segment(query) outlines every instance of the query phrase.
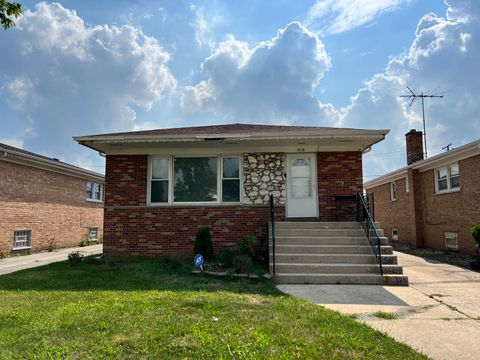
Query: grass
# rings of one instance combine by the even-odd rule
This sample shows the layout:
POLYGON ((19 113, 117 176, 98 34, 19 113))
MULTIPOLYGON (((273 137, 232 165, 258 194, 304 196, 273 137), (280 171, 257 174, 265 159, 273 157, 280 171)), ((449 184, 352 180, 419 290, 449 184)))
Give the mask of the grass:
POLYGON ((380 318, 388 320, 396 319, 400 316, 396 315, 398 314, 386 312, 381 311, 377 311, 379 312, 372 313, 372 315, 378 318, 380 318))
POLYGON ((379 332, 348 317, 279 292, 271 282, 265 279, 253 280, 233 278, 220 278, 203 275, 192 275, 189 268, 175 262, 168 262, 151 259, 120 260, 110 263, 88 257, 80 265, 71 267, 67 262, 53 264, 0 277, 0 358, 55 359, 113 359, 224 358, 247 359, 270 358, 286 359, 299 358, 311 359, 352 358, 425 359, 423 355, 379 332))

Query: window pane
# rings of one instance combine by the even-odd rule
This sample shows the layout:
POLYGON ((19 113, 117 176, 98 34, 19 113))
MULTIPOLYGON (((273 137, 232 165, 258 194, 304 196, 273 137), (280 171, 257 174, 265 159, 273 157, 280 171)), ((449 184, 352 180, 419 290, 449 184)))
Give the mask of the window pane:
POLYGON ((152 179, 168 179, 168 166, 169 160, 167 159, 152 159, 152 179))
POLYGON ((231 158, 225 157, 227 158, 223 158, 223 178, 239 178, 239 158, 237 157, 229 157, 231 158))
POLYGON ((88 199, 92 199, 93 197, 93 183, 91 182, 87 182, 86 187, 86 196, 88 199))
POLYGON ((94 187, 94 198, 97 200, 101 200, 101 184, 95 184, 94 187))
POLYGON ((447 179, 443 179, 438 181, 438 190, 440 191, 447 190, 447 179))
POLYGON ((437 170, 437 175, 439 180, 447 177, 447 170, 446 168, 442 168, 442 169, 437 170))
POLYGON ((450 186, 452 189, 457 188, 461 187, 460 186, 459 177, 459 175, 455 176, 454 176, 450 178, 450 186))
POLYGON ((217 157, 200 157, 198 158, 176 158, 174 161, 174 202, 186 202, 217 201, 217 157))
POLYGON ((168 202, 168 180, 156 180, 151 182, 151 200, 149 200, 153 203, 164 203, 168 202))
POLYGON ((239 202, 240 200, 240 181, 238 180, 223 180, 222 185, 222 201, 225 202, 239 202))
POLYGON ((454 164, 456 165, 453 165, 449 167, 450 169, 450 175, 453 176, 454 176, 459 174, 458 164, 454 164))

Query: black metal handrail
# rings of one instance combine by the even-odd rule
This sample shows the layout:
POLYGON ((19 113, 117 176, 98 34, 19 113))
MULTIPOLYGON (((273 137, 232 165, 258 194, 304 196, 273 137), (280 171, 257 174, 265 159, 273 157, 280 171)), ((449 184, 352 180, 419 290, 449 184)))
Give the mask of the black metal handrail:
MULTIPOLYGON (((275 218, 274 199, 273 194, 270 194, 269 197, 271 224, 271 228, 272 248, 272 275, 275 275, 275 218)), ((270 235, 269 233, 268 236, 270 235)))
POLYGON ((360 222, 367 238, 371 246, 379 266, 380 275, 383 275, 382 253, 381 250, 381 240, 377 230, 373 219, 371 215, 364 194, 357 194, 358 204, 357 221, 360 222))

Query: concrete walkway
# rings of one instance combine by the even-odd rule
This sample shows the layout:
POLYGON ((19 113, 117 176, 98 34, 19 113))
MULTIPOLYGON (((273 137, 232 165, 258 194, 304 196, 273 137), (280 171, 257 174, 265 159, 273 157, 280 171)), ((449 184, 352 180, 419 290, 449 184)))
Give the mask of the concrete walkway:
POLYGON ((68 254, 74 251, 78 251, 87 256, 87 255, 102 254, 103 250, 103 244, 90 246, 60 249, 50 252, 34 253, 36 254, 21 256, 17 256, 4 259, 0 259, 0 275, 3 275, 25 269, 41 266, 55 262, 64 261, 68 259, 68 254))
POLYGON ((357 314, 358 319, 402 342, 406 343, 434 359, 480 359, 480 273, 470 271, 466 269, 397 252, 399 264, 404 265, 404 273, 409 276, 410 287, 395 287, 368 285, 278 285, 280 290, 345 314, 357 314), (398 319, 386 320, 373 316, 373 312, 382 311, 398 314, 398 319))

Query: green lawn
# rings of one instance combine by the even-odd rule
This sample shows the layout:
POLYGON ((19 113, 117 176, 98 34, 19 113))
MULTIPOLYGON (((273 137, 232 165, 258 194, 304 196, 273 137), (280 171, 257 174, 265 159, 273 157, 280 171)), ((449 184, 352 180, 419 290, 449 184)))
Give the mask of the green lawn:
POLYGON ((278 358, 282 359, 301 358, 377 358, 402 359, 425 358, 410 348, 348 317, 281 293, 268 280, 221 279, 204 275, 191 275, 188 269, 174 267, 158 260, 141 260, 119 261, 109 264, 89 260, 73 268, 66 262, 53 264, 0 277, 0 358, 62 359, 109 358, 152 358, 156 359, 175 358, 278 358))

